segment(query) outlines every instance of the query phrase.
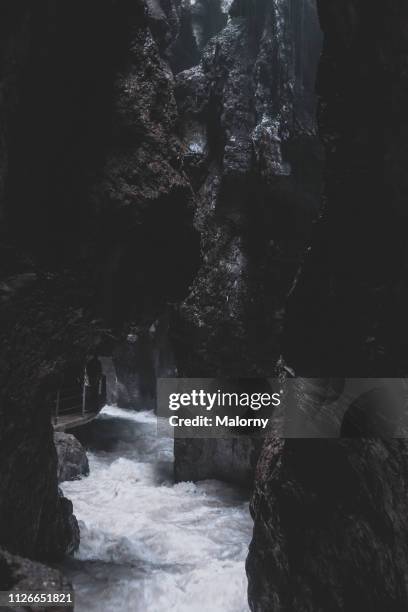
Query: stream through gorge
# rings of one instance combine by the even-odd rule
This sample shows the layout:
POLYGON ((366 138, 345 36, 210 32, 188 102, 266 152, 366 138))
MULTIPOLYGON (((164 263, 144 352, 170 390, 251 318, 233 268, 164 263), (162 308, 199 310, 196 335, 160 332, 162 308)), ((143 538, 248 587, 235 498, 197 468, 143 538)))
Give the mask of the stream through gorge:
POLYGON ((220 612, 247 612, 247 580, 245 572, 245 561, 252 532, 252 521, 249 513, 247 496, 235 488, 215 480, 194 483, 188 482, 173 484, 173 439, 157 436, 156 418, 153 412, 137 412, 106 406, 90 428, 86 444, 89 451, 90 476, 80 480, 62 483, 64 494, 72 500, 81 531, 81 545, 74 558, 67 560, 63 569, 74 585, 76 596, 75 608, 77 612, 220 612))

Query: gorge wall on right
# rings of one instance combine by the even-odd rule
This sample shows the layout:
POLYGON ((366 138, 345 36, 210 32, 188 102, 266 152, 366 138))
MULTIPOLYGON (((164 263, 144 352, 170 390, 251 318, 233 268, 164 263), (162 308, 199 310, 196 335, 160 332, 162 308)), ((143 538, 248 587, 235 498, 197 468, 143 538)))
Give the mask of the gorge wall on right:
MULTIPOLYGON (((323 386, 328 379, 347 377, 403 377, 407 370, 407 208, 408 6, 404 3, 369 2, 365 0, 322 0, 317 4, 325 41, 317 78, 319 132, 326 153, 323 208, 314 227, 312 240, 295 287, 290 296, 286 319, 283 354, 298 376, 319 377, 323 386)), ((408 605, 407 495, 408 451, 407 441, 366 438, 362 430, 361 437, 326 440, 267 440, 261 453, 251 507, 255 525, 247 566, 250 605, 253 612, 279 611, 403 611, 408 605)))

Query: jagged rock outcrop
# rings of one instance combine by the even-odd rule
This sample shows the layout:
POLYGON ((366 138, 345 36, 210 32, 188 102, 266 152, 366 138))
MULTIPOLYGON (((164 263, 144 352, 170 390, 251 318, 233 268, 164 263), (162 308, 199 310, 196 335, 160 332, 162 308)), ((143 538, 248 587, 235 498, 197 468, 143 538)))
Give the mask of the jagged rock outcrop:
MULTIPOLYGON (((201 235, 202 264, 195 278, 188 296, 179 307, 173 331, 179 373, 186 376, 274 376, 279 358, 285 300, 292 283, 320 201, 322 153, 316 134, 314 80, 321 40, 315 5, 311 2, 235 2, 231 3, 229 20, 219 34, 213 37, 204 49, 201 63, 177 75, 176 90, 184 148, 183 163, 196 192, 195 224, 201 235)), ((229 465, 235 452, 230 441, 223 441, 223 452, 207 452, 206 441, 191 441, 192 449, 187 441, 176 441, 176 476, 189 474, 192 479, 204 473, 207 457, 220 458, 219 476, 226 477, 221 464, 229 465)), ((247 481, 251 470, 248 464, 242 474, 242 481, 247 481)), ((217 469, 211 462, 207 472, 213 476, 217 469)), ((217 447, 218 441, 208 441, 211 448, 217 447)), ((238 469, 233 478, 240 478, 238 469)))
POLYGON ((130 334, 126 340, 116 346, 114 351, 113 358, 116 370, 117 382, 116 390, 117 394, 117 404, 122 407, 127 407, 137 409, 150 409, 154 407, 156 381, 154 365, 154 356, 152 338, 148 331, 141 329, 138 333, 130 334))
POLYGON ((319 4, 321 22, 326 33, 323 55, 319 70, 318 89, 321 101, 319 107, 320 134, 326 150, 324 209, 313 235, 312 248, 305 259, 302 274, 289 304, 285 353, 295 369, 306 375, 318 371, 318 375, 395 376, 406 371, 406 325, 403 314, 407 298, 406 280, 405 199, 407 181, 404 171, 407 159, 403 144, 406 127, 404 108, 406 94, 403 64, 407 52, 405 7, 374 5, 370 8, 358 0, 341 5, 334 1, 319 4))
MULTIPOLYGON (((40 563, 36 562, 17 556, 11 555, 0 548, 0 589, 3 591, 42 592, 47 592, 51 591, 60 592, 72 592, 72 586, 59 570, 51 568, 40 563)), ((13 607, 18 610, 35 610, 39 611, 51 609, 48 607, 26 605, 19 607, 13 607)), ((73 610, 75 606, 56 606, 51 607, 56 612, 67 610, 73 610)))
POLYGON ((2 305, 2 319, 0 371, 1 381, 0 412, 2 419, 0 454, 1 473, 0 484, 0 544, 13 552, 38 559, 56 559, 77 548, 79 540, 79 532, 70 502, 58 494, 57 461, 51 422, 51 413, 60 375, 70 362, 80 361, 84 348, 92 342, 92 326, 84 322, 82 313, 73 303, 67 304, 67 279, 36 279, 33 283, 8 283, 6 287, 15 286, 12 295, 7 291, 7 299, 2 305))
POLYGON ((60 483, 69 480, 74 480, 89 474, 89 465, 87 456, 84 448, 74 435, 61 432, 54 432, 54 443, 56 448, 58 461, 57 472, 58 482, 60 483))
POLYGON ((395 441, 386 445, 380 440, 295 440, 283 442, 270 439, 265 446, 256 473, 256 492, 252 501, 252 511, 255 521, 254 532, 247 563, 250 609, 257 612, 294 611, 325 612, 329 610, 349 612, 389 610, 399 612, 406 608, 408 599, 407 583, 408 557, 405 517, 408 509, 405 478, 408 468, 408 451, 405 441, 395 441))
POLYGON ((315 126, 313 83, 310 66, 317 63, 320 38, 316 14, 312 2, 272 3, 261 1, 247 14, 237 1, 231 7, 231 17, 222 31, 208 42, 199 65, 177 75, 176 88, 184 147, 183 162, 197 193, 195 224, 200 233, 203 262, 188 297, 179 309, 179 333, 175 335, 181 372, 202 376, 225 375, 235 376, 272 374, 280 353, 279 338, 281 330, 284 301, 294 276, 297 264, 319 203, 321 154, 315 126), (304 70, 302 61, 308 64, 308 71, 304 70))
POLYGON ((164 30, 143 1, 118 2, 89 0, 82 5, 80 20, 71 2, 23 1, 2 3, 0 59, 1 68, 0 185, 2 272, 1 298, 0 509, 0 544, 12 552, 39 559, 56 559, 78 546, 79 533, 70 502, 58 494, 57 461, 50 418, 56 391, 67 371, 82 368, 89 349, 100 344, 110 351, 130 319, 150 325, 168 301, 183 297, 198 260, 198 242, 192 224, 191 189, 179 159, 180 145, 176 134, 177 110, 173 93, 174 85, 169 62, 176 62, 176 49, 170 49, 172 27, 178 29, 181 38, 192 34, 187 21, 174 22, 182 13, 179 2, 163 3, 164 30))
MULTIPOLYGON (((198 50, 202 50, 212 37, 220 32, 226 24, 228 20, 228 12, 231 4, 231 0, 197 0, 191 3, 190 9, 192 30, 198 50)), ((197 57, 197 61, 190 65, 195 65, 199 63, 200 57, 197 57)))
MULTIPOLYGON (((68 0, 4 0, 1 6, 0 195, 2 258, 0 372, 0 545, 31 558, 56 559, 77 547, 79 534, 71 503, 58 492, 57 461, 50 418, 53 398, 66 368, 81 366, 89 348, 101 344, 109 354, 136 327, 144 332, 173 304, 172 336, 179 374, 199 376, 266 376, 274 374, 280 353, 285 299, 291 286, 320 200, 321 153, 314 118, 313 79, 320 41, 313 0, 238 0, 221 2, 197 0, 194 11, 180 1, 86 0, 79 15, 68 0)), ((318 5, 326 40, 319 73, 320 131, 327 155, 325 202, 302 273, 290 298, 284 354, 298 374, 324 376, 405 374, 407 337, 406 312, 406 97, 407 13, 401 3, 323 0, 318 5)), ((405 499, 406 449, 402 441, 277 442, 272 437, 265 446, 257 474, 253 504, 255 534, 248 565, 252 610, 347 610, 357 601, 360 610, 406 609, 405 499), (367 570, 373 559, 376 588, 367 570)), ((255 447, 236 440, 209 443, 205 441, 176 443, 176 466, 180 478, 229 477, 228 465, 240 482, 251 480, 255 447)))
MULTIPOLYGON (((182 167, 182 146, 177 134, 178 113, 174 92, 174 77, 171 68, 171 37, 162 34, 174 25, 174 18, 166 20, 166 12, 159 2, 155 5, 164 27, 152 29, 152 7, 149 3, 146 11, 143 0, 137 0, 127 18, 127 31, 124 50, 118 59, 113 86, 113 101, 110 133, 105 144, 106 149, 104 162, 95 178, 90 197, 94 210, 98 214, 102 256, 101 300, 103 317, 112 326, 120 329, 123 322, 134 323, 147 331, 153 322, 164 310, 168 301, 177 302, 184 296, 199 263, 199 250, 198 235, 192 225, 194 195, 188 178, 182 167)), ((178 2, 162 4, 173 7, 170 15, 177 15, 178 2)))
MULTIPOLYGON (((0 416, 4 415, 7 440, 0 450, 4 476, 0 478, 0 515, 8 529, 0 532, 0 543, 19 553, 49 559, 73 548, 77 533, 67 504, 58 496, 55 453, 49 421, 53 399, 64 371, 81 367, 89 348, 100 344, 109 355, 135 327, 145 333, 173 304, 177 313, 170 322, 176 351, 174 368, 167 340, 163 341, 164 366, 153 349, 154 371, 200 375, 248 375, 273 373, 279 350, 283 303, 314 214, 319 188, 320 153, 311 112, 314 103, 308 67, 317 51, 310 43, 318 33, 313 6, 309 1, 283 3, 197 2, 193 9, 184 1, 135 1, 86 0, 79 19, 70 1, 3 2, 1 61, 2 77, 0 162, 1 168, 2 249, 8 254, 1 263, 7 282, 1 286, 4 322, 0 360, 3 365, 0 416), (31 493, 20 498, 25 468, 31 476, 31 493), (290 38, 296 37, 303 52, 296 52, 290 38)), ((237 456, 251 457, 253 467, 253 453, 242 448, 237 456)))
POLYGON ((211 479, 222 480, 245 487, 251 487, 254 479, 255 468, 263 442, 262 438, 255 439, 248 435, 244 435, 230 439, 185 439, 181 438, 175 440, 175 456, 174 473, 177 481, 192 481, 211 479))
POLYGON ((148 329, 142 326, 132 330, 124 340, 116 345, 113 354, 113 361, 115 368, 116 379, 112 396, 113 402, 119 406, 142 410, 152 409, 156 408, 156 382, 158 377, 174 377, 177 372, 174 354, 169 339, 169 325, 168 316, 165 312, 160 318, 153 322, 148 329))
POLYGON ((198 62, 199 58, 199 51, 197 45, 197 41, 193 34, 192 14, 191 7, 189 0, 146 0, 146 14, 148 19, 147 23, 161 54, 165 60, 169 62, 171 69, 175 73, 190 67, 198 62))
MULTIPOLYGON (((406 305, 406 241, 403 237, 406 224, 406 172, 408 157, 402 142, 406 137, 406 62, 408 54, 407 11, 403 4, 371 3, 361 0, 319 2, 319 14, 325 38, 318 79, 320 133, 326 149, 324 204, 299 279, 290 298, 286 327, 285 356, 298 375, 318 377, 323 388, 329 377, 398 377, 406 373, 406 328, 401 315, 406 305)), ((254 612, 305 611, 403 610, 408 606, 407 573, 407 526, 401 518, 407 514, 406 482, 408 475, 406 440, 366 439, 373 431, 367 417, 369 406, 364 405, 364 418, 355 423, 350 418, 341 431, 352 438, 327 440, 267 439, 258 466, 252 508, 255 526, 247 564, 250 606, 254 612)))

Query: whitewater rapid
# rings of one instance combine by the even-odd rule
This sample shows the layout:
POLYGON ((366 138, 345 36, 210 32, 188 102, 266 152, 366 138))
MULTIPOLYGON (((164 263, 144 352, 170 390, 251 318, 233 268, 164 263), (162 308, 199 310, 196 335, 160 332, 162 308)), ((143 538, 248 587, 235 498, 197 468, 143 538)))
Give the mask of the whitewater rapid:
POLYGON ((157 436, 155 415, 149 412, 134 412, 106 406, 92 426, 92 436, 88 442, 90 475, 82 480, 62 483, 64 494, 72 500, 81 531, 81 544, 75 558, 65 564, 64 571, 73 582, 76 594, 75 608, 77 612, 248 612, 245 560, 252 531, 247 499, 236 489, 218 481, 174 484, 172 480, 173 440, 157 436))

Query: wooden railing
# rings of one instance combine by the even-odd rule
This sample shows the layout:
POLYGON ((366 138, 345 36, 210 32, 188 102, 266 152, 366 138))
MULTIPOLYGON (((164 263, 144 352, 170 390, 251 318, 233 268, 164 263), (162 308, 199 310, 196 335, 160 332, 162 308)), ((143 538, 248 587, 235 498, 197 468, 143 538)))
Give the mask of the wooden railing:
POLYGON ((84 416, 94 413, 98 413, 106 402, 106 376, 102 375, 96 385, 90 385, 86 375, 81 386, 79 385, 68 387, 57 388, 55 399, 53 403, 53 417, 54 425, 57 425, 60 418, 69 415, 84 416))

